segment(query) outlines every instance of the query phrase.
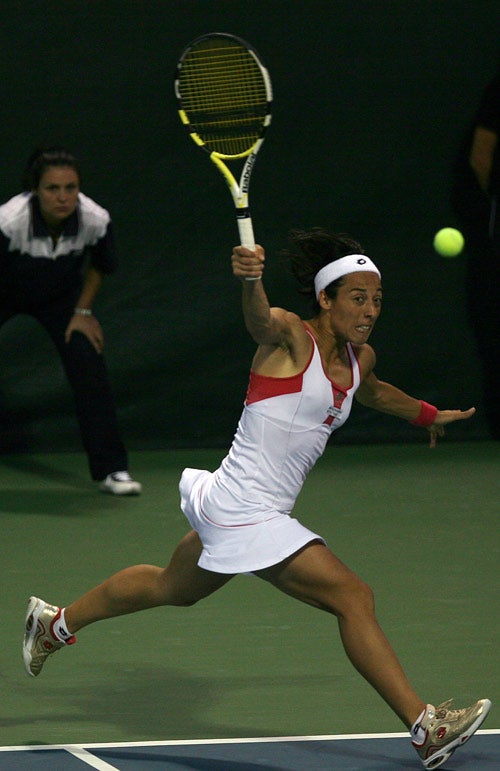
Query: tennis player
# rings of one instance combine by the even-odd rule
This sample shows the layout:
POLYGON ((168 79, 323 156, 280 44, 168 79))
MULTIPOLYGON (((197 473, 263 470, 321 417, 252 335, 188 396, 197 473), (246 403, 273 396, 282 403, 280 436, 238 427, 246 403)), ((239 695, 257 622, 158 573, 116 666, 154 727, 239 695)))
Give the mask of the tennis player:
POLYGON ((232 273, 241 280, 243 313, 247 328, 257 345, 244 408, 231 449, 216 472, 185 468, 180 482, 181 508, 193 528, 178 545, 167 568, 142 564, 122 570, 63 609, 32 596, 27 610, 23 657, 28 674, 38 676, 48 655, 76 640, 75 633, 93 622, 162 605, 190 606, 226 584, 235 574, 251 572, 294 598, 336 615, 343 644, 352 663, 408 727, 417 752, 426 768, 437 768, 480 727, 491 705, 485 698, 464 709, 452 709, 450 700, 436 707, 418 697, 376 619, 372 590, 331 552, 322 538, 290 516, 308 472, 323 452, 330 435, 347 420, 354 396, 364 405, 427 428, 433 444, 449 422, 471 418, 475 410, 440 410, 378 379, 374 372, 375 354, 367 342, 381 311, 382 291, 380 272, 355 241, 318 229, 308 232, 293 232, 287 256, 303 291, 312 298, 315 313, 307 322, 285 309, 270 306, 262 281, 265 257, 263 248, 236 247, 232 254, 232 273))

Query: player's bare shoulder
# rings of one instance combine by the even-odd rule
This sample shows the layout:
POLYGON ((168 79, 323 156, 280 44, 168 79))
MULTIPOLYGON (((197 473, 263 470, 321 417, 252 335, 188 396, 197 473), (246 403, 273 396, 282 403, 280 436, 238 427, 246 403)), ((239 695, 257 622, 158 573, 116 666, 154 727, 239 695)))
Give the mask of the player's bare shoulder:
POLYGON ((277 334, 273 345, 260 345, 255 355, 252 367, 254 371, 258 371, 262 374, 279 377, 293 376, 304 369, 310 357, 312 345, 311 339, 307 332, 301 317, 295 313, 279 307, 272 307, 271 316, 277 334))
POLYGON ((310 354, 311 344, 310 334, 308 334, 306 325, 301 317, 297 313, 283 309, 283 317, 285 333, 285 344, 288 349, 296 354, 304 351, 307 356, 310 354))

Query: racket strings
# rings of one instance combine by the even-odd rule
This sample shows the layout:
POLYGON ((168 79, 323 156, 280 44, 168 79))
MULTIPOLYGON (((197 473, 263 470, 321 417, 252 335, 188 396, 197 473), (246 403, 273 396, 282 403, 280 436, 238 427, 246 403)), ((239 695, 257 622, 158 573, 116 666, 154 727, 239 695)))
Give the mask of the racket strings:
POLYGON ((190 51, 183 62, 178 81, 182 107, 192 128, 208 148, 225 155, 238 155, 250 150, 261 135, 268 119, 269 108, 266 84, 259 66, 249 51, 232 46, 221 48, 204 48, 190 51))

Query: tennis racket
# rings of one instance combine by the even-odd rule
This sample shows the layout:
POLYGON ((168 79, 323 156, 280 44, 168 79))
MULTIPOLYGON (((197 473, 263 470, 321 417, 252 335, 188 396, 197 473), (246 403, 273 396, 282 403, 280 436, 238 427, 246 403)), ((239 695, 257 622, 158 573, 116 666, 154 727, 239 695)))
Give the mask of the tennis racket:
POLYGON ((180 118, 195 143, 207 152, 227 182, 235 205, 238 228, 241 244, 251 249, 255 246, 253 229, 249 206, 249 190, 250 180, 257 154, 263 143, 266 130, 271 121, 272 87, 268 72, 254 48, 242 39, 226 33, 210 33, 197 38, 186 47, 177 64, 175 80, 175 90, 180 118), (234 161, 245 158, 239 184, 225 161, 234 161))

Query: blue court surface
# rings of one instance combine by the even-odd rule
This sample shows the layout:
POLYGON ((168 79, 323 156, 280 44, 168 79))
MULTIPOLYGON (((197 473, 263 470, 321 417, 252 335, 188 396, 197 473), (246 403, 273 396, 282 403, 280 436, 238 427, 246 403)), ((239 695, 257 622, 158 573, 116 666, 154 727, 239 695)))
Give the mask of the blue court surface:
MULTIPOLYGON (((7 771, 42 769, 49 771, 81 771, 88 767, 105 771, 138 771, 142 769, 158 769, 204 771, 336 771, 385 771, 423 768, 410 745, 408 735, 403 733, 382 734, 241 739, 118 743, 12 747, 0 747, 0 770, 7 771)), ((500 730, 480 730, 466 745, 458 750, 442 768, 446 770, 497 771, 500 767, 500 730)))

